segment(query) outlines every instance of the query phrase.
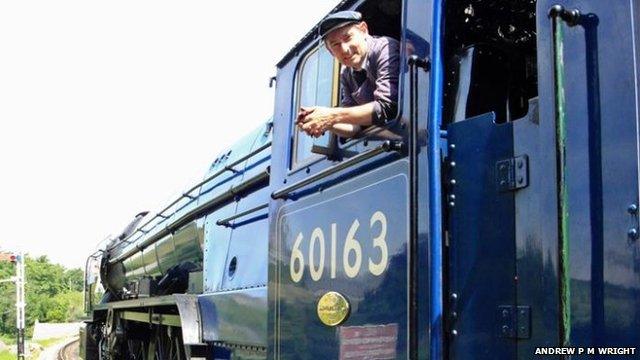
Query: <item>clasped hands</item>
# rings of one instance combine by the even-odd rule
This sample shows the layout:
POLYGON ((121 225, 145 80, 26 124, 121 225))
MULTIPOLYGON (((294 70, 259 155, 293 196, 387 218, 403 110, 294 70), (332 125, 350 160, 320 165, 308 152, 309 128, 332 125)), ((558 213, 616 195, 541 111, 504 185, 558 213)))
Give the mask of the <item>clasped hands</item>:
POLYGON ((299 129, 300 129, 309 135, 316 138, 322 136, 326 131, 331 129, 336 122, 335 112, 333 108, 323 107, 301 107, 297 115, 296 123, 299 129))

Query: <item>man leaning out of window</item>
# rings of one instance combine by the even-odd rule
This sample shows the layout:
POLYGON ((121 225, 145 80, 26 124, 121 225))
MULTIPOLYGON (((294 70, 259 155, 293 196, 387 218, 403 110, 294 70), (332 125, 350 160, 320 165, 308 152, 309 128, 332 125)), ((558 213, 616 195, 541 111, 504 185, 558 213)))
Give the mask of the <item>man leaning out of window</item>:
POLYGON ((367 23, 362 20, 362 14, 354 11, 342 11, 333 14, 324 19, 320 25, 319 32, 328 50, 343 66, 340 77, 341 91, 341 107, 301 107, 297 116, 297 125, 310 136, 320 137, 328 130, 344 137, 350 137, 359 132, 362 127, 373 125, 383 126, 386 121, 395 118, 397 110, 399 62, 399 44, 397 40, 387 37, 369 36, 367 23))

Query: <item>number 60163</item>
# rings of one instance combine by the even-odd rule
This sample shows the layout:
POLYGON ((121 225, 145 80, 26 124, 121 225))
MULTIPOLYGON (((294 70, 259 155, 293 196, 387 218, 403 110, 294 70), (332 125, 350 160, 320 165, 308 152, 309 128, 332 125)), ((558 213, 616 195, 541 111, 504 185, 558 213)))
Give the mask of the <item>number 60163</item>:
MULTIPOLYGON (((300 249, 305 237, 301 231, 297 236, 292 247, 289 270, 292 281, 298 282, 303 278, 308 258, 308 267, 310 276, 313 281, 320 281, 325 273, 326 249, 325 233, 322 228, 316 227, 309 236, 308 253, 306 257, 300 249)), ((337 237, 337 223, 331 223, 330 230, 329 268, 331 280, 336 278, 337 268, 339 265, 348 278, 354 278, 362 271, 363 259, 361 242, 357 239, 357 233, 361 224, 356 218, 349 228, 343 246, 338 250, 337 237), (342 264, 337 263, 337 251, 342 253, 342 264)), ((383 212, 377 211, 369 218, 369 226, 372 232, 377 231, 377 235, 370 240, 373 247, 378 253, 374 251, 367 261, 366 270, 375 276, 379 276, 384 273, 388 265, 388 249, 386 237, 387 233, 387 217, 383 212)))

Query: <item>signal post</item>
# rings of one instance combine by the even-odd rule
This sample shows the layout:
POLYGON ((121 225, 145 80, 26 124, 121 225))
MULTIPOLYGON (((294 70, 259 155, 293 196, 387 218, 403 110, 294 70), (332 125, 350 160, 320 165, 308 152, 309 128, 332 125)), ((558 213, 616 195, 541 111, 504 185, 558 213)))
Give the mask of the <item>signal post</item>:
POLYGON ((25 292, 24 288, 25 282, 25 268, 24 253, 15 254, 10 252, 0 252, 0 261, 10 262, 16 265, 16 276, 6 280, 0 280, 0 282, 4 282, 11 281, 15 283, 16 287, 16 318, 17 340, 17 359, 25 359, 25 353, 25 292))

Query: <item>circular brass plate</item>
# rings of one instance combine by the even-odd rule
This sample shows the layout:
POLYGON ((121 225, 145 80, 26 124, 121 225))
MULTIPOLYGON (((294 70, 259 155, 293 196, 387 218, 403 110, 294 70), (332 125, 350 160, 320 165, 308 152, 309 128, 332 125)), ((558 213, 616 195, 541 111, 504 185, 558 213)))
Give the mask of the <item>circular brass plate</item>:
POLYGON ((349 314, 350 308, 349 302, 347 300, 342 294, 332 291, 324 294, 319 300, 317 306, 317 313, 319 318, 322 323, 328 326, 336 326, 345 321, 349 314))

